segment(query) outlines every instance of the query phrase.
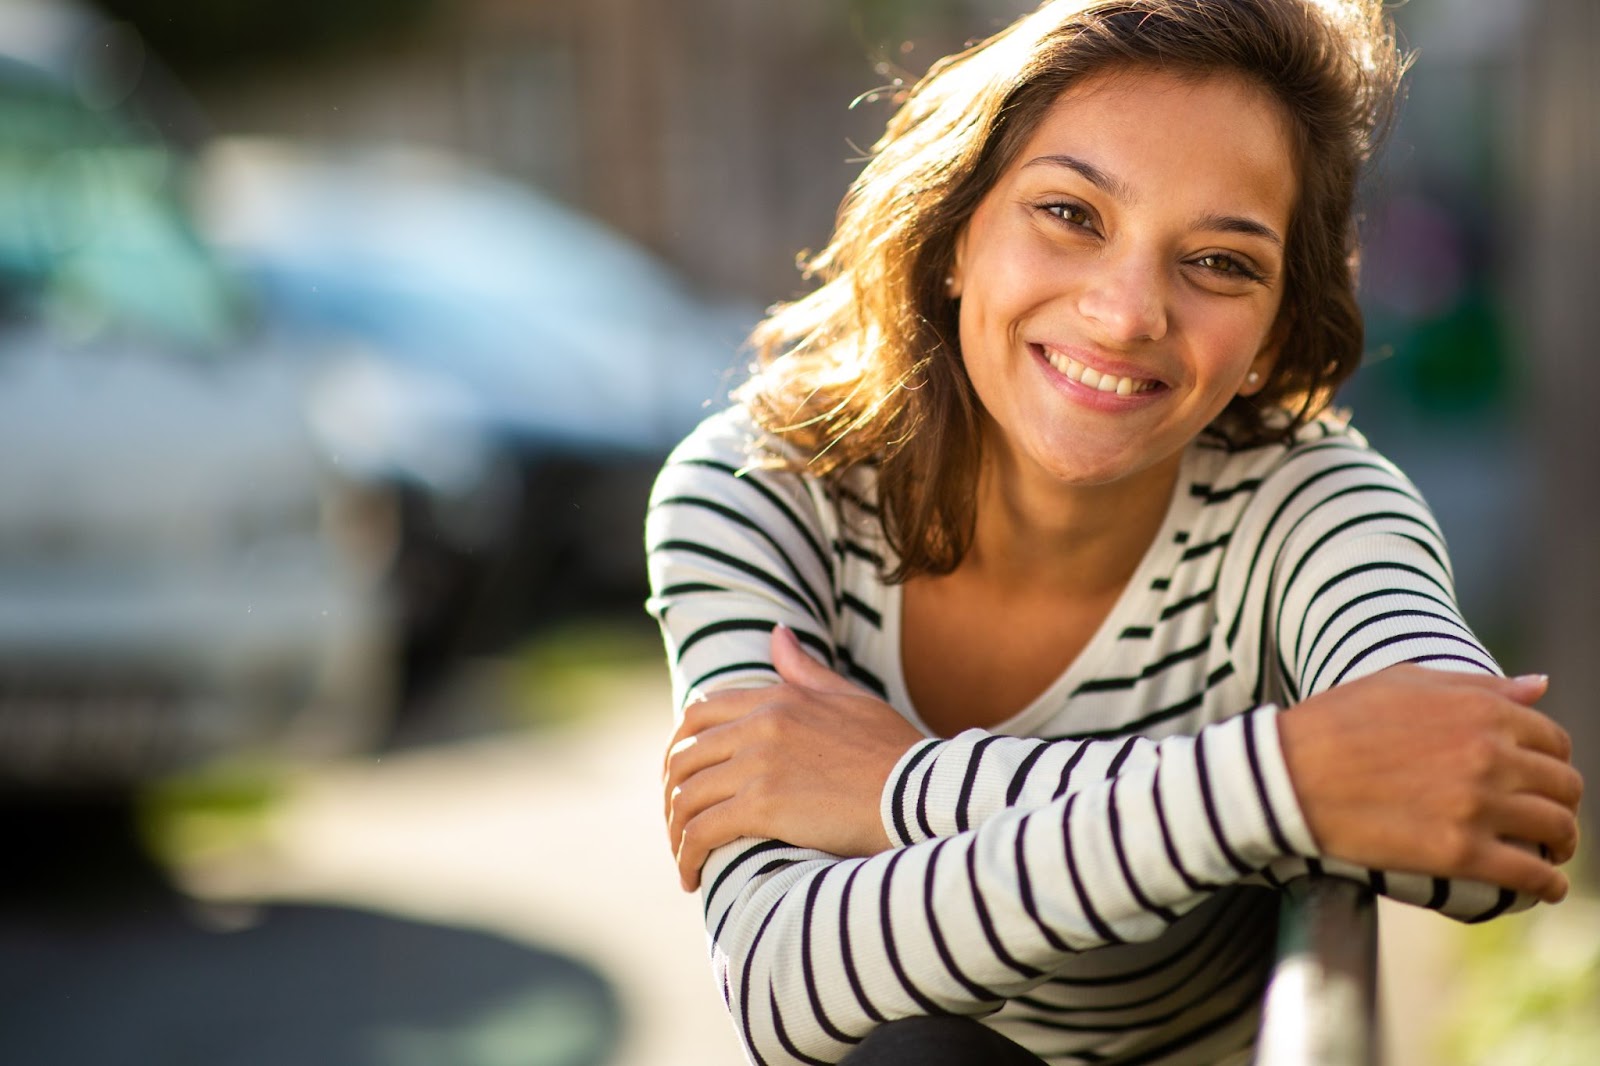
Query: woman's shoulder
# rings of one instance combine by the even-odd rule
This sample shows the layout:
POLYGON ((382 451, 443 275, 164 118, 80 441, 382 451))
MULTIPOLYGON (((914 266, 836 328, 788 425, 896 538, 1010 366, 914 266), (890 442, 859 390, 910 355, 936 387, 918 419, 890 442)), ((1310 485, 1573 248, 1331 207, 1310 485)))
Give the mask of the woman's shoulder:
POLYGON ((669 455, 662 476, 684 467, 710 470, 754 480, 790 493, 806 493, 836 503, 849 503, 876 514, 876 462, 864 461, 826 477, 807 471, 808 456, 797 447, 759 424, 745 405, 737 403, 707 416, 669 455))
POLYGON ((841 512, 876 514, 873 470, 865 466, 826 478, 805 471, 805 457, 792 445, 762 427, 743 405, 736 404, 707 416, 669 455, 657 479, 652 495, 652 512, 668 503, 698 500, 697 521, 717 511, 729 518, 734 512, 767 528, 803 530, 805 538, 819 544, 834 536, 841 525, 841 512))
POLYGON ((1212 540, 1221 529, 1228 537, 1237 574, 1247 576, 1264 553, 1272 557, 1297 557, 1341 535, 1358 536, 1377 530, 1399 528, 1442 545, 1444 538, 1424 498, 1404 473, 1378 451, 1342 414, 1326 414, 1301 427, 1288 439, 1246 449, 1209 448, 1197 456, 1198 481, 1217 487, 1196 505, 1202 509, 1197 524, 1212 523, 1212 540))
POLYGON ((1330 410, 1297 429, 1289 438, 1241 448, 1216 435, 1203 435, 1196 443, 1196 465, 1212 483, 1261 503, 1304 492, 1312 484, 1345 480, 1340 475, 1351 475, 1393 483, 1415 493, 1405 475, 1383 455, 1350 422, 1347 413, 1330 410))
POLYGON ((769 466, 783 463, 787 457, 779 442, 763 431, 743 405, 734 404, 706 416, 672 451, 667 460, 668 467, 684 462, 701 463, 711 462, 731 464, 738 468, 769 466))

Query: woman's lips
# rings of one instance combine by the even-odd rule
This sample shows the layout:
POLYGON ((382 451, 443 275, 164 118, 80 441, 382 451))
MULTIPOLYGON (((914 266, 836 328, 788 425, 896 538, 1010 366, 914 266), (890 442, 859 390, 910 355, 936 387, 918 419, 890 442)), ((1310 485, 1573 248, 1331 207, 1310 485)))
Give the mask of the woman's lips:
POLYGON ((1036 353, 1055 370, 1072 382, 1092 391, 1126 398, 1146 394, 1166 387, 1160 380, 1133 374, 1119 374, 1108 368, 1103 370, 1091 366, 1058 349, 1035 344, 1036 353))

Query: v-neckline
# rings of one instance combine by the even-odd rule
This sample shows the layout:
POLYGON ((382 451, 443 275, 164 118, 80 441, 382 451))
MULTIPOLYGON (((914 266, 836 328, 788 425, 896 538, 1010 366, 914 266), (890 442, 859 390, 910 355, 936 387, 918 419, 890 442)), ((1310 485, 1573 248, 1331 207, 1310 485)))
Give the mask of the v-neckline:
MULTIPOLYGON (((1022 736, 1029 735, 1059 712, 1060 706, 1082 683, 1093 678, 1132 617, 1148 617, 1143 605, 1156 591, 1151 587, 1156 577, 1170 569, 1171 555, 1178 548, 1175 538, 1182 508, 1178 506, 1191 481, 1193 447, 1184 450, 1161 524, 1135 570, 1103 620, 1072 662, 1050 684, 1026 705, 994 725, 986 727, 988 732, 1022 736)), ((895 584, 887 586, 883 614, 889 662, 885 680, 890 701, 911 723, 928 736, 939 736, 922 718, 911 698, 905 676, 903 649, 904 585, 895 584)))

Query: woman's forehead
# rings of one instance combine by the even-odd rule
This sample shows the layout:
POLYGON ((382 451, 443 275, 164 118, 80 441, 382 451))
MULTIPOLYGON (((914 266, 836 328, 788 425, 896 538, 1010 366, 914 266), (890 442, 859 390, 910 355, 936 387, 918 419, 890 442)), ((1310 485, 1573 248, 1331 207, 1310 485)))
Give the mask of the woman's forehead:
POLYGON ((1197 75, 1133 67, 1092 75, 1066 89, 1044 109, 1007 168, 1008 179, 1030 178, 1063 166, 1131 205, 1156 198, 1247 203, 1287 223, 1298 187, 1290 121, 1284 108, 1264 87, 1231 71, 1197 75))

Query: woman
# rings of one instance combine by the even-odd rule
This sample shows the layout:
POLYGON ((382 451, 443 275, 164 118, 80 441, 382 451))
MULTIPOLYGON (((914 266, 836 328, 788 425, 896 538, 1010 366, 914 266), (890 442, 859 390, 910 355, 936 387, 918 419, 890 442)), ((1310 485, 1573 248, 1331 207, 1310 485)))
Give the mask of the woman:
POLYGON ((1322 867, 1469 921, 1565 893, 1579 789, 1565 733, 1534 710, 1543 678, 1506 679, 1458 615, 1441 534, 1411 484, 1323 407, 1357 363, 1363 334, 1354 298, 1352 208, 1357 172, 1388 112, 1401 65, 1378 4, 1316 0, 1057 0, 972 51, 941 62, 907 97, 844 204, 834 239, 814 264, 823 286, 775 313, 755 334, 762 362, 733 409, 710 419, 677 450, 659 478, 648 527, 654 611, 664 630, 681 719, 666 765, 668 827, 686 887, 702 888, 717 977, 755 1062, 1212 1062, 1249 1054, 1276 911, 1266 887, 1322 867))

